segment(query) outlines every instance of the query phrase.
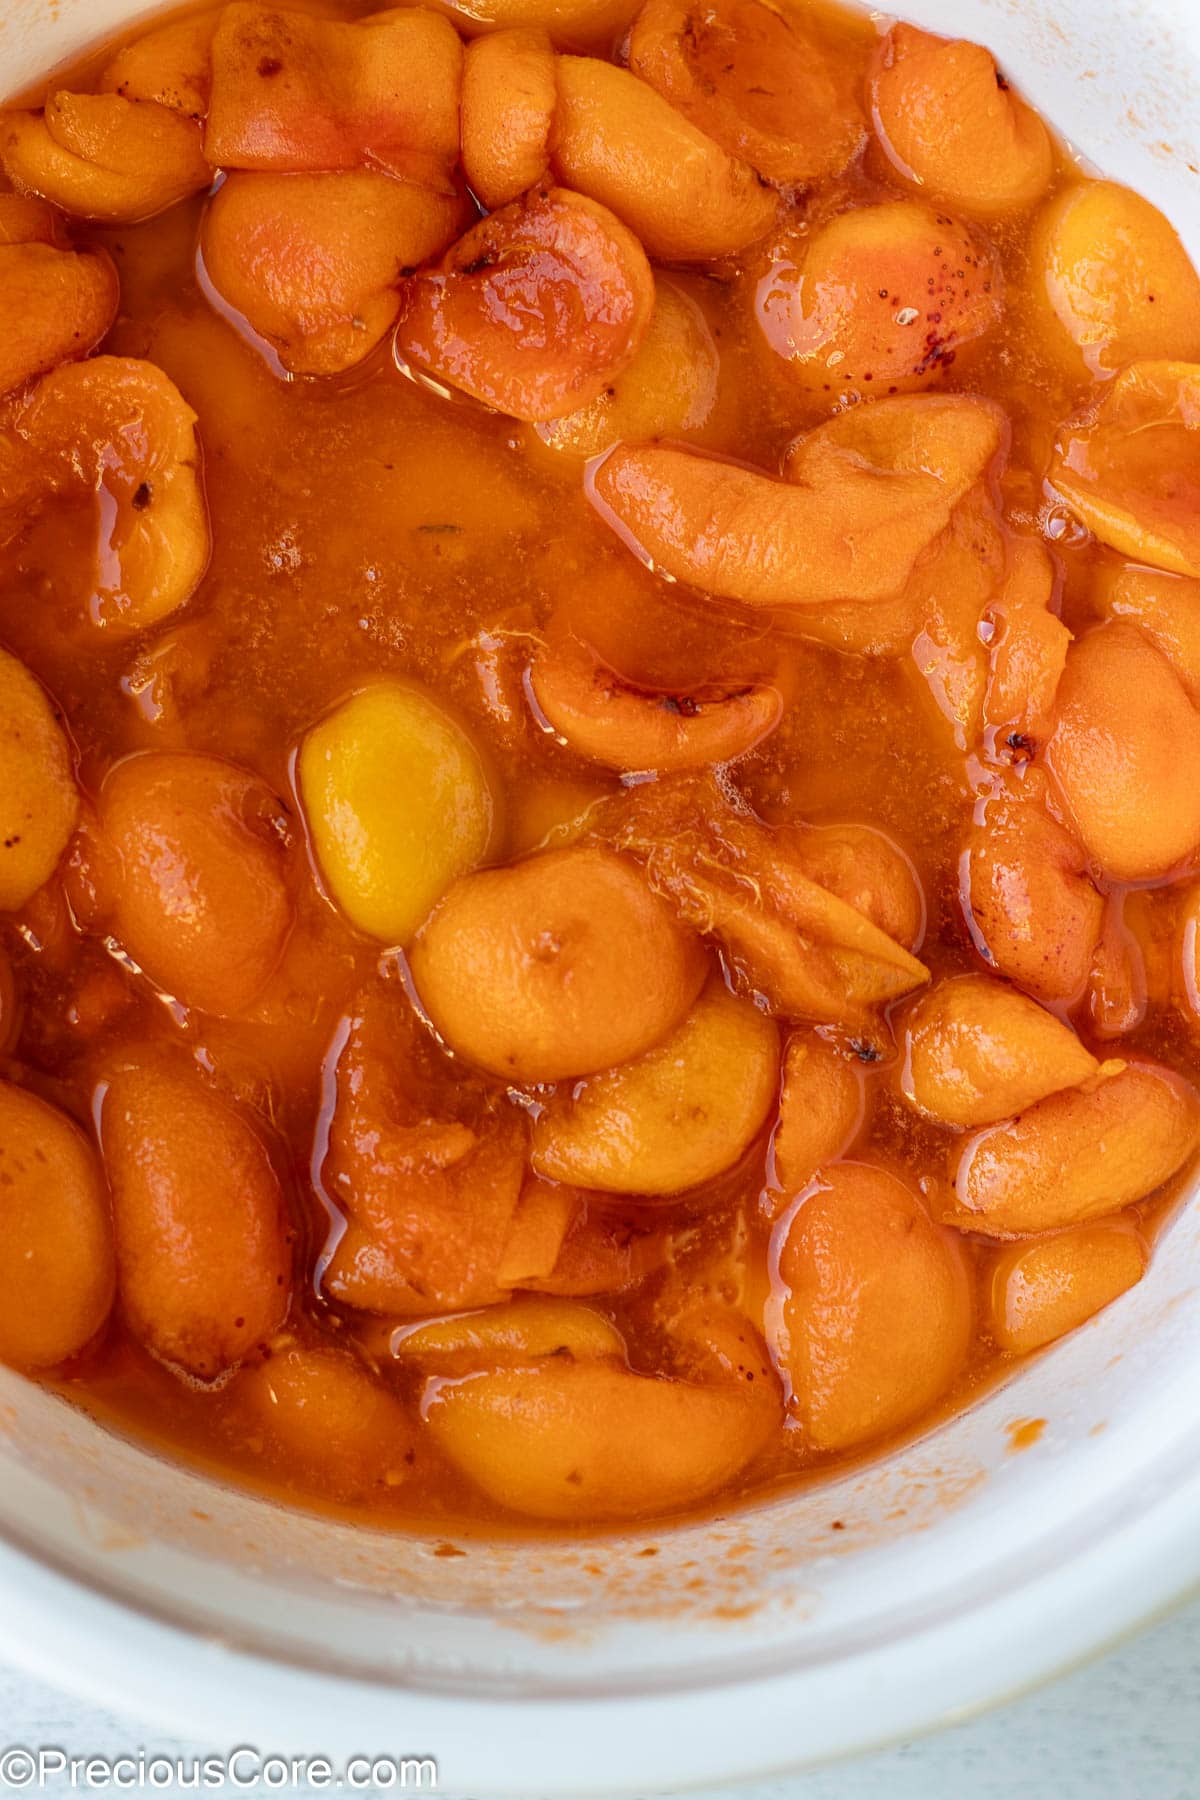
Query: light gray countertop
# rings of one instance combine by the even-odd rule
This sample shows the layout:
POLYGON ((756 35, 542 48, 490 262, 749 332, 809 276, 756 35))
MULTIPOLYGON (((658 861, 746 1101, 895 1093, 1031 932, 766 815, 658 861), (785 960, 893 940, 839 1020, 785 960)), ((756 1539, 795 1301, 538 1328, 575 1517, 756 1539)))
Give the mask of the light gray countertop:
MULTIPOLYGON (((1199 1602, 1106 1658, 1011 1706, 933 1737, 764 1788, 742 1791, 737 1800, 911 1800, 1016 1800, 1191 1800, 1200 1795, 1200 1606, 1199 1602)), ((176 1745, 140 1725, 134 1713, 126 1718, 82 1706, 68 1695, 0 1666, 0 1745, 55 1746, 74 1756, 224 1750, 233 1746, 176 1745)))

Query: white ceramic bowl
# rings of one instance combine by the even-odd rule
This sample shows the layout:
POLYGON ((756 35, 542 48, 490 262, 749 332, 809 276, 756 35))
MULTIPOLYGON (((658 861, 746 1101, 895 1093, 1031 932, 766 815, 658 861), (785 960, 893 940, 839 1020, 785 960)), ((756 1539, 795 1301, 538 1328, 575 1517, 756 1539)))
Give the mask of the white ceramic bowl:
MULTIPOLYGON (((1012 1695, 1094 1652, 1178 1600, 1200 1580, 1200 1196, 1182 1210, 1140 1288, 966 1414, 889 1459, 840 1480, 711 1524, 560 1545, 471 1547, 456 1557, 434 1543, 360 1532, 284 1511, 170 1465, 100 1431, 30 1384, 0 1370, 0 1654, 45 1678, 189 1737, 301 1754, 431 1754, 440 1760, 440 1791, 466 1796, 603 1795, 746 1780, 921 1731, 1012 1695), (1047 1421, 1039 1440, 1014 1452, 1011 1426, 1022 1418, 1047 1421)), ((1157 199, 1200 255, 1200 11, 1195 0, 912 0, 905 13, 932 28, 979 37, 1088 160, 1157 199)), ((146 8, 114 0, 5 0, 0 25, 0 92, 11 91, 146 8)))

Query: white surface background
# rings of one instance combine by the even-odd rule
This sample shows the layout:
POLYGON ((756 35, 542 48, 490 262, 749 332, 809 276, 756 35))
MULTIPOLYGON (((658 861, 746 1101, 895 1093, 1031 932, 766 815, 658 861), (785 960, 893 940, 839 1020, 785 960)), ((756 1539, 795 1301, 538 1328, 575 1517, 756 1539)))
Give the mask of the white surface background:
MULTIPOLYGON (((943 1800, 1011 1800, 1191 1800, 1200 1794, 1200 1602, 1097 1663, 1012 1706, 919 1742, 767 1787, 742 1791, 737 1800, 943 1800)), ((0 1666, 0 1745, 55 1746, 74 1756, 228 1750, 234 1746, 180 1745, 147 1732, 137 1721, 135 1695, 127 1718, 82 1707, 70 1697, 0 1666)), ((313 1755, 320 1753, 320 1722, 314 1719, 313 1755)), ((363 1753, 385 1750, 382 1731, 380 1745, 362 1745, 363 1753)))

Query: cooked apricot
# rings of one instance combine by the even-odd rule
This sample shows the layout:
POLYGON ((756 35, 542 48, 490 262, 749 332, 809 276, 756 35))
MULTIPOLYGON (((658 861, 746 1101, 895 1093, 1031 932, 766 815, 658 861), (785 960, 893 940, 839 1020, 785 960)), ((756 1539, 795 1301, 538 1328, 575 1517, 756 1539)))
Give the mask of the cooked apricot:
POLYGON ((71 749, 53 702, 25 666, 7 652, 0 649, 0 912, 18 911, 52 875, 61 858, 78 818, 79 806, 71 749))
POLYGON ((777 1214, 781 1198, 799 1193, 823 1167, 846 1155, 867 1117, 862 1068, 814 1032, 794 1032, 788 1039, 784 1060, 779 1116, 772 1144, 775 1197, 770 1210, 777 1214))
POLYGON ((562 56, 556 66, 559 100, 552 160, 559 181, 605 205, 637 235, 652 258, 668 262, 705 262, 731 255, 764 236, 774 220, 777 199, 745 162, 731 156, 636 75, 598 58, 562 56))
POLYGON ((1145 958, 1136 931, 1126 924, 1125 913, 1130 894, 1119 891, 1106 896, 1102 931, 1095 953, 1087 991, 1087 1009, 1092 1031, 1100 1040, 1118 1038, 1138 1028, 1145 1019, 1149 995, 1145 958))
POLYGON ((991 1267, 988 1288, 991 1330, 1000 1349, 1025 1355, 1070 1332, 1110 1304, 1141 1279, 1147 1264, 1146 1246, 1131 1222, 1116 1219, 1067 1230, 1032 1242, 1017 1243, 998 1253, 991 1267))
POLYGON ((533 699, 551 727, 577 752, 612 769, 673 771, 722 762, 743 754, 770 734, 783 716, 784 700, 779 688, 765 682, 726 693, 673 695, 641 692, 622 681, 575 637, 562 633, 537 652, 528 676, 533 699))
POLYGON ((443 187, 458 155, 462 46, 448 20, 424 8, 391 8, 351 22, 280 10, 248 0, 234 0, 223 8, 212 44, 211 92, 204 137, 205 155, 213 165, 229 169, 325 172, 368 165, 443 187))
POLYGON ((1111 383, 1098 405, 1075 426, 1066 428, 1056 448, 1050 471, 1051 482, 1095 537, 1125 556, 1181 576, 1200 577, 1200 363, 1144 362, 1125 368, 1111 383))
POLYGON ((451 18, 465 36, 510 29, 545 30, 557 48, 608 54, 627 28, 637 0, 433 0, 437 9, 451 18))
POLYGON ((1030 770, 1020 782, 998 785, 983 800, 967 837, 961 867, 961 900, 973 940, 985 959, 998 971, 1047 1004, 1073 1004, 1085 989, 1102 926, 1103 902, 1090 877, 1087 856, 1076 838, 1049 809, 1044 779, 1030 770))
POLYGON ((211 80, 211 46, 219 15, 212 10, 180 19, 142 34, 120 48, 104 66, 96 83, 101 92, 113 92, 129 100, 152 101, 201 121, 207 112, 211 80))
POLYGON ((648 328, 654 297, 653 277, 639 242, 604 206, 560 188, 541 188, 481 221, 456 242, 436 271, 417 275, 404 285, 396 345, 399 355, 499 410, 529 421, 554 419, 590 404, 632 360, 648 328))
POLYGON ((349 1353, 329 1346, 296 1347, 281 1351, 239 1377, 235 1398, 238 1412, 254 1435, 254 1447, 264 1463, 284 1473, 290 1482, 310 1483, 339 1497, 360 1497, 379 1486, 396 1487, 407 1477, 414 1455, 414 1428, 400 1402, 349 1353))
POLYGON ((884 832, 866 825, 846 822, 804 827, 789 834, 788 851, 804 874, 857 910, 907 950, 916 950, 924 934, 926 906, 920 881, 909 858, 884 832))
POLYGON ((993 57, 984 47, 962 40, 947 41, 909 25, 897 23, 883 40, 870 90, 875 130, 896 171, 930 198, 988 217, 1030 207, 1048 187, 1053 169, 1051 138, 1041 119, 1000 78, 993 57))
POLYGON ((1132 625, 1119 620, 1094 629, 1071 647, 1059 687, 1054 729, 1046 755, 1086 850, 1106 875, 1121 882, 1160 877, 1190 857, 1200 843, 1200 716, 1170 664, 1132 625))
POLYGON ((546 177, 557 99, 554 49, 544 28, 527 26, 498 31, 475 40, 466 50, 463 66, 461 117, 461 157, 464 174, 473 192, 490 212, 515 200, 546 177))
POLYGON ((111 1308, 115 1287, 115 1266, 109 1202, 98 1158, 78 1127, 64 1114, 28 1091, 3 1080, 0 1084, 0 1275, 6 1299, 0 1313, 0 1360, 22 1369, 50 1368, 83 1350, 103 1326, 111 1308))
POLYGON ((697 14, 681 0, 647 0, 634 22, 628 51, 631 69, 730 154, 744 159, 770 182, 804 185, 839 172, 859 150, 866 133, 852 74, 824 49, 808 20, 782 12, 760 0, 718 0, 697 14))
POLYGON ((155 1058, 114 1071, 102 1093, 101 1136, 113 1201, 121 1308, 135 1336, 160 1359, 201 1380, 214 1380, 270 1339, 286 1318, 291 1298, 294 1236, 280 1184, 261 1138, 240 1110, 207 1087, 199 1072, 155 1058))
POLYGON ((583 1203, 573 1189, 531 1176, 522 1187, 497 1273, 498 1286, 507 1289, 522 1288, 544 1281, 552 1275, 571 1226, 583 1203))
POLYGON ((707 962, 694 935, 679 926, 632 866, 605 849, 582 846, 542 853, 511 866, 466 876, 452 887, 415 940, 410 959, 416 987, 438 1030, 467 1060, 510 1080, 541 1082, 593 1074, 644 1053, 683 1020, 703 982, 707 962))
POLYGON ((905 1056, 900 1088, 912 1106, 942 1124, 966 1128, 994 1122, 1016 1114, 1050 1094, 1078 1085, 1096 1072, 1099 1065, 1072 1030, 1030 998, 988 976, 965 975, 941 982, 920 998, 905 1019, 903 1044, 905 1056))
POLYGON ((365 358, 392 328, 400 308, 400 269, 415 267, 442 252, 469 215, 461 197, 367 170, 319 174, 233 173, 227 177, 206 213, 202 242, 205 269, 216 290, 273 349, 286 370, 321 376, 347 369, 365 358))
POLYGON ((668 901, 684 924, 718 941, 733 983, 784 1017, 860 1026, 870 1023, 872 1009, 909 993, 929 979, 926 968, 861 912, 808 877, 785 841, 753 817, 735 811, 713 777, 636 790, 619 804, 605 827, 619 846, 643 862, 650 886, 668 901))
POLYGON ((1200 702, 1200 581, 1137 566, 1126 565, 1116 568, 1103 567, 1097 571, 1090 596, 1096 609, 1104 618, 1124 620, 1135 627, 1168 660, 1193 702, 1200 702))
POLYGON ((952 1234, 932 1222, 915 1194, 903 1181, 880 1167, 843 1162, 821 1173, 818 1186, 777 1225, 779 1278, 783 1288, 777 1351, 792 1382, 791 1406, 813 1448, 840 1451, 910 1424, 947 1392, 964 1363, 972 1322, 971 1292, 965 1262, 952 1234))
POLYGON ((238 1014, 258 995, 280 960, 294 918, 287 874, 288 817, 281 803, 261 778, 223 759, 190 753, 146 752, 120 761, 107 776, 97 801, 100 843, 117 864, 114 891, 101 905, 120 944, 152 981, 186 1005, 219 1014, 238 1014))
POLYGON ((118 93, 88 94, 60 90, 50 95, 42 113, 11 111, 0 116, 0 164, 17 191, 41 196, 63 210, 85 218, 115 223, 143 220, 210 186, 214 173, 204 158, 200 130, 195 121, 158 102, 125 99, 118 93))
POLYGON ((1169 357, 1200 361, 1200 280, 1173 227, 1150 201, 1113 181, 1086 180, 1060 189, 1039 214, 1029 252, 1032 301, 1048 347, 1067 373, 1077 379, 1110 375, 1131 361, 1169 357))
POLYGON ((986 610, 985 621, 989 630, 989 674, 982 715, 997 747, 1004 745, 1016 760, 1025 760, 1044 744, 1052 727, 1054 706, 1072 635, 1050 607, 1054 585, 1053 569, 1046 551, 1034 540, 1021 538, 1012 542, 1010 568, 999 598, 986 610))
POLYGON ((0 302, 7 324, 0 350, 0 396, 65 362, 90 354, 114 321, 119 298, 119 281, 111 259, 103 249, 73 249, 61 240, 55 217, 48 204, 19 195, 0 195, 0 302))
POLYGON ((585 460, 620 442, 637 442, 666 437, 676 439, 702 429, 712 413, 717 393, 718 357, 713 336, 699 307, 679 286, 656 275, 654 305, 645 337, 631 362, 588 406, 537 426, 537 436, 551 451, 585 460))
POLYGON ((492 837, 495 807, 488 777, 475 746, 460 725, 425 691, 382 681, 351 696, 305 735, 297 763, 299 791, 316 857, 333 898, 358 928, 387 943, 406 943, 453 880, 480 862, 492 837))
POLYGON ((58 493, 95 495, 96 533, 91 614, 95 622, 110 631, 133 631, 156 623, 189 600, 206 569, 210 552, 208 516, 200 475, 194 413, 167 375, 148 362, 104 356, 54 369, 19 403, 0 432, 0 510, 16 514, 36 512, 58 493))
POLYGON ((783 483, 739 465, 668 447, 616 447, 593 472, 592 497, 601 512, 654 566, 698 588, 751 605, 789 607, 844 600, 875 601, 897 592, 919 555, 948 523, 954 503, 977 480, 1001 448, 1004 421, 991 403, 960 397, 914 403, 902 398, 856 409, 824 424, 789 448, 783 483))
POLYGON ((956 1208, 950 1219, 961 1228, 999 1237, 1052 1230, 1086 1222, 1122 1208, 1153 1193, 1189 1159, 1200 1140, 1200 1099, 1190 1084, 1172 1071, 1151 1062, 1116 1063, 1117 1071, 1040 1101, 1011 1122, 989 1127, 969 1138, 958 1156, 955 1177, 956 1208))
POLYGON ((915 201, 898 200, 856 207, 835 215, 804 239, 779 251, 757 289, 756 319, 766 341, 802 387, 811 392, 864 397, 926 388, 946 375, 963 350, 990 331, 1000 319, 1003 289, 1000 267, 969 224, 915 201))
POLYGON ((733 996, 718 977, 714 977, 678 1028, 645 1055, 583 1081, 552 1099, 534 1124, 532 1160, 536 1172, 553 1180, 610 1192, 670 1196, 708 1181, 737 1162, 761 1129, 778 1092, 779 1054, 777 1027, 751 1004, 733 996))
POLYGON ((592 1198, 579 1195, 551 1273, 523 1283, 535 1293, 560 1297, 617 1296, 635 1289, 671 1261, 674 1236, 654 1210, 633 1203, 625 1209, 615 1204, 611 1195, 592 1198))
POLYGON ((518 1366, 543 1357, 564 1356, 578 1362, 599 1357, 624 1357, 625 1342, 614 1324, 596 1309, 570 1301, 528 1296, 474 1311, 402 1327, 394 1336, 391 1353, 397 1360, 415 1363, 433 1373, 464 1373, 481 1366, 518 1366))

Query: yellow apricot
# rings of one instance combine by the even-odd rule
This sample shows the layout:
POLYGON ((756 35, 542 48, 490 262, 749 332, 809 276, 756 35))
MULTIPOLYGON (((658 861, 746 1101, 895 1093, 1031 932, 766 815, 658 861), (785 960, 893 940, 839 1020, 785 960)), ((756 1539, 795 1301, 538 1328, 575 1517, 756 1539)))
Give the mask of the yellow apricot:
POLYGON ((762 1127, 778 1093, 779 1053, 777 1027, 750 1003, 733 997, 719 976, 713 978, 678 1028, 645 1055, 578 1083, 552 1099, 535 1122, 531 1161, 536 1173, 555 1181, 623 1194, 675 1195, 711 1179, 738 1162, 762 1127))
POLYGON ((778 251, 758 289, 755 317, 766 341, 806 392, 863 397, 925 388, 946 376, 962 352, 994 327, 1002 313, 1003 285, 999 262, 968 224, 915 201, 897 200, 855 207, 835 215, 805 238, 778 251))
POLYGON ((634 232, 654 259, 669 262, 705 262, 732 255, 765 235, 776 216, 776 198, 745 161, 732 157, 652 88, 627 70, 599 58, 562 56, 557 65, 559 103, 552 159, 558 180, 604 204, 634 232))
POLYGON ((162 1360, 202 1380, 213 1380, 271 1338, 287 1316, 291 1297, 294 1235, 280 1185, 261 1138, 240 1111, 205 1085, 197 1070, 149 1060, 115 1072, 102 1091, 101 1137, 113 1198, 121 1307, 134 1335, 162 1360))
POLYGON ((854 409, 818 427, 788 449, 785 482, 734 464, 667 447, 617 447, 597 466, 590 494, 601 513, 655 567, 698 588, 751 605, 789 607, 848 600, 875 601, 897 593, 919 556, 946 527, 954 505, 988 467, 1003 445, 1004 417, 989 401, 958 397, 913 401, 902 398, 854 409))
POLYGON ((772 733, 786 709, 780 688, 765 682, 710 695, 645 693, 623 682, 576 638, 563 634, 538 650, 528 674, 532 696, 550 726, 577 752, 611 769, 675 771, 726 761, 744 753, 772 733))
POLYGON ((718 356, 713 336, 698 306, 681 288, 659 275, 655 283, 655 302, 646 334, 632 361, 594 400, 579 410, 535 427, 539 439, 553 452, 585 460, 621 442, 637 442, 666 437, 676 439, 703 428, 712 411, 717 394, 718 356))
POLYGON ((561 1187, 533 1176, 522 1187, 497 1272, 497 1285, 504 1289, 527 1288, 552 1276, 571 1227, 582 1208, 579 1197, 570 1187, 561 1187))
POLYGON ((1200 578, 1200 402, 1200 363, 1140 362, 1125 368, 1109 385, 1099 402, 1076 426, 1065 428, 1051 463, 1050 482, 1099 541, 1127 557, 1182 576, 1200 578))
POLYGON ((788 1040, 784 1059, 779 1118, 772 1144, 776 1196, 771 1208, 773 1216, 780 1210, 779 1201, 807 1186, 821 1168, 845 1155, 861 1130, 867 1113, 862 1068, 812 1031, 793 1033, 788 1040))
POLYGON ((839 172, 860 148, 865 135, 854 75, 826 52, 808 20, 755 0, 718 0, 696 13, 682 0, 646 0, 634 23, 629 46, 630 68, 731 155, 746 159, 767 181, 804 185, 839 172))
POLYGON ((554 49, 544 28, 526 27, 496 31, 469 44, 464 57, 461 110, 461 162, 468 186, 490 212, 513 201, 544 178, 548 168, 557 97, 554 49))
POLYGON ((775 1348, 793 1384, 791 1405, 811 1446, 820 1450, 842 1450, 897 1430, 921 1416, 946 1393, 963 1365, 971 1335, 971 1291, 964 1257, 952 1234, 933 1223, 909 1186, 881 1167, 841 1162, 818 1176, 818 1184, 777 1224, 779 1277, 782 1284, 775 1348))
POLYGON ((255 1451, 292 1484, 310 1483, 341 1498, 359 1498, 382 1486, 393 1488, 402 1483, 414 1458, 414 1428, 400 1402, 349 1353, 330 1346, 285 1349, 239 1376, 233 1398, 239 1423, 244 1422, 253 1433, 255 1451))
POLYGON ((53 703, 22 662, 0 649, 0 912, 18 911, 53 874, 73 831, 80 811, 71 749, 53 703))
POLYGON ((539 187, 475 225, 454 244, 438 268, 405 281, 395 341, 397 355, 502 412, 532 422, 557 418, 589 404, 631 363, 649 326, 655 283, 642 245, 611 211, 587 197, 556 187, 539 187))
POLYGON ((1141 567, 1125 565, 1115 570, 1104 566, 1096 571, 1091 596, 1094 607, 1103 617, 1133 624, 1169 662, 1195 704, 1200 702, 1200 581, 1141 567))
POLYGON ((472 215, 462 197, 365 169, 318 174, 235 172, 227 177, 206 212, 202 236, 203 264, 215 290, 274 349, 284 367, 294 373, 320 375, 342 371, 365 359, 392 327, 400 309, 399 268, 414 268, 441 252, 472 215))
POLYGON ((200 475, 195 414, 166 375, 153 365, 136 359, 102 356, 53 369, 20 403, 0 428, 0 512, 33 513, 61 491, 95 495, 96 537, 91 610, 94 621, 108 631, 136 631, 157 622, 189 600, 206 569, 210 552, 208 517, 200 475))
POLYGON ((543 1082, 597 1073, 645 1052, 681 1022, 701 987, 708 965, 696 937, 679 926, 632 866, 606 849, 582 846, 545 852, 508 867, 469 874, 451 888, 415 940, 409 960, 418 992, 440 1034, 468 1060, 509 1080, 543 1082))
POLYGON ((533 29, 546 31, 557 49, 583 51, 608 55, 627 28, 637 0, 432 0, 435 9, 449 17, 467 38, 499 30, 533 29))
POLYGON ((473 1311, 401 1328, 392 1336, 391 1354, 401 1360, 414 1362, 433 1373, 458 1373, 482 1366, 516 1366, 543 1357, 568 1356, 574 1360, 624 1355, 624 1341, 615 1326, 600 1312, 571 1300, 525 1297, 473 1311))
POLYGON ((960 1228, 1002 1238, 1084 1223, 1151 1195, 1191 1157, 1200 1138, 1200 1099, 1189 1083, 1169 1069, 1147 1061, 1117 1064, 1118 1072, 1044 1099, 1010 1122, 985 1128, 968 1139, 958 1155, 954 1177, 957 1205, 946 1219, 960 1228))
POLYGON ((5 1300, 0 1312, 0 1360, 22 1369, 50 1368, 83 1350, 104 1324, 112 1304, 115 1288, 115 1266, 109 1202, 96 1152, 71 1119, 34 1095, 5 1081, 0 1082, 0 1280, 5 1300))
POLYGON ((844 822, 793 829, 788 835, 788 852, 802 872, 859 912, 906 949, 916 950, 925 932, 926 906, 921 883, 909 858, 884 832, 866 825, 844 822))
POLYGON ((896 24, 882 43, 870 90, 876 134, 895 169, 926 196, 988 217, 1030 207, 1047 188, 1053 171, 1051 138, 1041 119, 1000 78, 993 57, 984 47, 965 41, 948 41, 906 24, 896 24))
POLYGON ((1054 730, 1046 754, 1085 848, 1103 872, 1114 880, 1129 881, 1165 876, 1200 846, 1200 715, 1168 661, 1131 625, 1119 620, 1094 629, 1071 647, 1059 687, 1054 730))
POLYGON ((297 760, 298 787, 318 865, 334 899, 355 926, 388 944, 406 943, 452 882, 482 861, 493 834, 495 806, 484 764, 465 730, 425 691, 383 680, 352 695, 306 733, 297 760))
POLYGON ((983 707, 983 722, 997 740, 1013 752, 1015 761, 1028 758, 1042 746, 1052 727, 1054 705, 1072 636, 1050 607, 1054 584, 1053 567, 1044 548, 1033 539, 1016 539, 1012 545, 1010 569, 998 600, 988 608, 984 618, 990 629, 988 682, 983 707))
POLYGON ((1038 216, 1030 246, 1031 297, 1047 346, 1065 371, 1077 380, 1102 377, 1140 359, 1171 358, 1200 361, 1200 279, 1172 225, 1149 200, 1111 181, 1084 180, 1056 192, 1038 216))
POLYGON ((205 152, 212 165, 228 169, 325 172, 371 166, 446 190, 458 154, 462 46, 447 20, 422 6, 389 8, 349 22, 282 10, 250 0, 235 0, 222 9, 213 41, 211 90, 204 141, 205 152))
POLYGON ((1102 928, 1103 902, 1090 878, 1087 858, 1077 839, 1049 810, 1043 772, 1027 768, 1021 781, 998 785, 982 802, 980 815, 968 833, 961 868, 961 898, 971 935, 986 960, 998 971, 1045 1003, 1075 1004, 1086 986, 1102 928))
POLYGON ((129 100, 153 101, 201 121, 207 112, 211 80, 211 44, 220 14, 211 10, 177 20, 143 34, 121 47, 103 67, 97 81, 98 91, 115 93, 129 100))
POLYGON ((7 323, 0 347, 0 396, 65 362, 90 354, 116 317, 120 286, 112 260, 103 249, 74 249, 62 238, 54 211, 43 202, 14 194, 0 194, 0 307, 7 323))
POLYGON ((128 100, 115 93, 76 94, 63 90, 51 94, 42 113, 12 111, 0 116, 0 164, 17 191, 41 196, 68 213, 111 223, 136 222, 149 218, 210 185, 214 174, 204 157, 199 125, 175 110, 152 101, 128 100))
POLYGON ((1077 1328, 1141 1280, 1147 1264, 1146 1245, 1131 1222, 1118 1218, 1070 1229, 1032 1242, 1018 1242, 996 1255, 991 1267, 987 1289, 992 1336, 1002 1350, 1025 1355, 1077 1328))
POLYGON ((972 1128, 1013 1116, 1048 1095, 1079 1084, 1097 1071, 1098 1063, 1069 1027, 1023 994, 985 975, 965 975, 940 982, 917 1001, 904 1022, 904 1063, 900 1086, 909 1104, 941 1124, 972 1128))

